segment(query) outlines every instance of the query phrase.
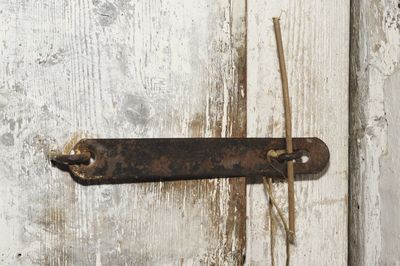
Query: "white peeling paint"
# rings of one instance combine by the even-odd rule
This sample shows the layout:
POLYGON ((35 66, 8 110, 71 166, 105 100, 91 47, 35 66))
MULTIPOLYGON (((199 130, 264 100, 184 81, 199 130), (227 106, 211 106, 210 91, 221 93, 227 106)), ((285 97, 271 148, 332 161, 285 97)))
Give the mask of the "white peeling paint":
POLYGON ((373 0, 365 0, 353 3, 353 48, 351 56, 352 64, 352 116, 351 181, 350 240, 352 244, 350 251, 350 264, 355 265, 400 265, 399 250, 395 240, 399 237, 398 225, 400 221, 399 215, 394 211, 398 205, 399 193, 393 191, 399 184, 396 172, 397 163, 392 160, 396 157, 394 151, 400 148, 396 137, 392 133, 397 130, 400 124, 395 113, 398 109, 398 101, 394 100, 398 95, 400 51, 400 10, 398 1, 392 0, 385 1, 373 0))
MULTIPOLYGON (((231 218, 245 212, 230 209, 230 200, 237 200, 230 193, 234 184, 227 181, 206 180, 183 183, 82 186, 73 181, 69 174, 52 167, 46 156, 49 151, 55 148, 61 149, 75 135, 75 140, 83 136, 104 138, 220 136, 222 122, 229 127, 234 116, 219 106, 236 106, 237 102, 225 103, 229 95, 238 93, 238 73, 231 71, 237 65, 243 64, 237 50, 245 45, 245 2, 224 0, 212 1, 146 1, 92 0, 74 1, 41 0, 37 1, 0 1, 0 147, 2 154, 0 168, 0 265, 136 265, 232 263, 242 260, 243 246, 243 234, 232 225, 231 218)), ((234 223, 243 224, 244 216, 234 223)), ((239 200, 245 200, 243 192, 239 200)))
MULTIPOLYGON (((294 136, 316 136, 325 141, 330 149, 331 157, 329 169, 324 173, 314 177, 303 177, 295 182, 297 245, 292 248, 291 265, 347 265, 347 203, 348 181, 347 171, 348 163, 348 91, 349 41, 349 1, 284 1, 250 0, 248 6, 249 17, 248 50, 248 136, 253 137, 284 137, 284 122, 282 93, 275 39, 271 17, 280 16, 289 82, 289 88, 292 104, 294 136)), ((248 185, 248 214, 246 239, 247 243, 247 265, 270 265, 270 234, 267 198, 261 184, 248 185)), ((276 256, 276 265, 285 265, 284 232, 282 226, 278 226, 275 252, 276 256)), ((287 184, 277 182, 274 186, 274 194, 283 210, 287 211, 287 184)))

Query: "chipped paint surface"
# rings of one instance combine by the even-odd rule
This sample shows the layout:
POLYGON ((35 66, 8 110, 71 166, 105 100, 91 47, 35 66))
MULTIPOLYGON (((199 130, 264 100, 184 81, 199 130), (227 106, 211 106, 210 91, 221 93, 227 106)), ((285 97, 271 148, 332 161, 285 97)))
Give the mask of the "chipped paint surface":
POLYGON ((222 264, 240 264, 244 253, 245 187, 244 179, 122 185, 82 186, 74 182, 68 174, 52 167, 46 157, 50 150, 60 149, 67 143, 75 143, 81 136, 106 138, 139 137, 240 136, 245 134, 246 117, 245 62, 245 1, 171 1, 106 1, 100 0, 66 1, 50 0, 28 1, 1 1, 0 84, 0 148, 3 154, 0 166, 0 265, 136 265, 183 264, 187 265, 222 264))
MULTIPOLYGON (((249 0, 248 5, 249 17, 248 34, 248 132, 250 137, 284 137, 284 124, 282 92, 274 31, 273 33, 272 16, 281 16, 281 25, 288 75, 293 117, 293 136, 317 136, 326 142, 331 152, 330 167, 324 175, 315 176, 316 180, 307 180, 306 176, 301 182, 295 182, 297 243, 292 252, 291 265, 347 265, 347 203, 348 181, 347 167, 348 149, 348 77, 349 55, 349 1, 342 0, 338 1, 291 1, 249 0)), ((268 210, 268 205, 262 184, 248 185, 247 251, 248 265, 270 265, 270 236, 268 210)), ((278 228, 276 248, 276 265, 285 265, 284 232, 282 226, 278 228)), ((280 183, 274 185, 274 192, 282 209, 287 210, 287 184, 280 183)))
POLYGON ((399 101, 400 67, 400 6, 397 0, 365 0, 352 3, 352 18, 353 22, 351 47, 351 120, 352 124, 351 133, 351 146, 350 183, 352 197, 350 203, 350 264, 355 265, 400 265, 399 249, 400 237, 399 225, 400 219, 400 214, 397 210, 400 198, 398 172, 398 157, 397 152, 400 148, 398 140, 398 129, 400 125, 398 114, 399 101))

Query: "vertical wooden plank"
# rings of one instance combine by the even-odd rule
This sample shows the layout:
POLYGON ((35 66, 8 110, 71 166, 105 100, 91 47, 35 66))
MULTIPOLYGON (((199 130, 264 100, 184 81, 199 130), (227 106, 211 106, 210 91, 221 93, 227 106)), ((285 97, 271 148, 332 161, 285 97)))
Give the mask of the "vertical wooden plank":
MULTIPOLYGON (((347 197, 348 107, 349 1, 285 1, 249 0, 248 50, 248 136, 269 137, 284 137, 283 102, 277 55, 272 23, 272 16, 281 17, 282 32, 287 66, 292 107, 293 127, 293 136, 315 136, 324 140, 330 148, 331 154, 330 166, 326 173, 316 176, 301 176, 295 183, 297 243, 292 249, 291 265, 345 265, 347 261, 347 197)), ((248 187, 247 261, 249 265, 269 265, 270 257, 268 202, 261 184, 255 184, 248 187)), ((277 234, 276 255, 276 265, 284 265, 285 259, 284 234, 283 227, 279 226, 277 234)), ((282 208, 287 211, 287 183, 275 183, 274 192, 282 208)))
POLYGON ((127 1, 84 0, 68 1, 43 0, 35 1, 14 0, 0 3, 1 15, 0 95, 1 150, 0 178, 2 182, 0 200, 1 263, 17 265, 158 265, 162 264, 197 265, 242 264, 244 248, 245 202, 245 179, 120 185, 82 186, 74 182, 68 174, 52 167, 45 156, 50 150, 65 145, 65 152, 81 137, 126 137, 245 136, 246 118, 245 52, 246 48, 245 1, 212 0, 202 1, 177 1, 173 0, 127 1))
POLYGON ((351 117, 350 140, 350 193, 349 240, 350 246, 349 265, 400 265, 399 249, 399 232, 400 214, 398 206, 400 198, 400 183, 398 177, 399 167, 397 154, 400 147, 398 132, 400 121, 398 113, 399 106, 400 62, 400 9, 399 2, 394 0, 381 1, 377 0, 365 0, 361 1, 352 1, 351 12, 352 24, 351 33, 350 110, 351 117))

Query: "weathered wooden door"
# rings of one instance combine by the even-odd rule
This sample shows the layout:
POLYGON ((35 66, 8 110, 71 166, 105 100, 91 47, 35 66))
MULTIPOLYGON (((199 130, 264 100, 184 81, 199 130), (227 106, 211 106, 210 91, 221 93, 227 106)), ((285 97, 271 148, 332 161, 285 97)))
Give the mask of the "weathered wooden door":
POLYGON ((73 181, 68 174, 52 167, 46 156, 49 151, 58 147, 71 148, 70 144, 83 137, 125 138, 140 137, 211 137, 245 136, 246 97, 245 76, 245 1, 216 1, 70 1, 44 0, 40 1, 14 1, 1 3, 1 118, 1 190, 0 225, 1 230, 0 259, 3 264, 85 265, 204 264, 241 263, 244 254, 245 184, 243 179, 120 185, 82 186, 73 181))
MULTIPOLYGON (((259 184, 246 184, 245 178, 160 183, 83 186, 72 180, 69 174, 51 166, 47 156, 51 150, 58 149, 67 152, 76 141, 84 137, 121 138, 150 137, 245 137, 248 127, 248 136, 281 137, 283 129, 280 81, 271 18, 282 14, 283 32, 291 83, 295 136, 320 136, 331 148, 332 156, 330 168, 320 179, 299 181, 296 186, 298 233, 297 245, 292 254, 293 265, 344 265, 347 252, 347 115, 348 21, 349 6, 347 1, 313 1, 203 0, 141 0, 137 1, 103 0, 60 1, 56 0, 14 0, 0 2, 1 39, 0 58, 0 159, 0 265, 242 265, 264 265, 269 263, 269 231, 266 213, 267 200, 259 184)), ((285 186, 281 184, 276 192, 283 207, 285 202, 285 186)), ((278 263, 284 256, 278 244, 278 263)))
MULTIPOLYGON (((289 87, 292 102, 293 136, 316 136, 322 139, 328 144, 331 154, 330 165, 326 172, 316 176, 301 176, 295 184, 297 241, 291 252, 291 265, 347 265, 347 259, 348 143, 348 113, 349 19, 350 1, 345 0, 335 1, 324 0, 280 1, 268 1, 248 0, 248 72, 247 116, 248 136, 271 136, 280 137, 284 136, 283 102, 275 40, 271 17, 281 17, 282 33, 288 71, 289 87)), ((248 186, 247 211, 248 216, 246 257, 249 265, 265 265, 270 263, 270 233, 267 201, 261 184, 248 186)), ((277 232, 276 255, 276 265, 285 265, 284 229, 280 227, 277 232)), ((274 184, 274 192, 283 209, 287 210, 287 184, 274 184)))

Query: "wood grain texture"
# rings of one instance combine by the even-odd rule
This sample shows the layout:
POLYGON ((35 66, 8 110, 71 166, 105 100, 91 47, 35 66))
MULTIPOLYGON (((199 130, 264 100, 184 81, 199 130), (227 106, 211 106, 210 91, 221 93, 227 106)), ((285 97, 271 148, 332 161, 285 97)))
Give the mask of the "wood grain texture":
POLYGON ((400 125, 399 109, 400 59, 400 8, 398 0, 365 0, 352 2, 351 10, 352 26, 351 31, 350 112, 351 116, 350 141, 350 193, 349 240, 350 246, 349 265, 400 265, 400 231, 399 227, 400 219, 400 212, 398 207, 400 199, 400 182, 398 178, 399 167, 398 152, 400 146, 398 134, 400 125))
MULTIPOLYGON (((348 158, 348 93, 349 41, 349 1, 288 1, 248 0, 248 137, 284 137, 283 103, 275 38, 273 31, 272 17, 281 17, 282 32, 289 82, 289 92, 291 97, 293 124, 293 136, 316 136, 328 143, 331 153, 330 165, 326 173, 316 176, 302 176, 295 184, 296 210, 296 246, 292 248, 291 265, 347 265, 347 212, 348 178, 347 174, 348 158)), ((268 202, 261 184, 248 185, 247 211, 248 215, 247 232, 247 252, 246 259, 248 265, 270 265, 270 256, 268 202)), ((278 226, 276 253, 276 265, 285 265, 284 229, 278 226)), ((274 192, 282 208, 287 211, 287 183, 274 184, 274 192)))
POLYGON ((0 56, 0 146, 2 151, 0 169, 0 265, 201 265, 242 264, 244 250, 245 200, 245 179, 120 185, 82 186, 74 182, 68 174, 52 167, 45 155, 52 149, 63 146, 66 152, 81 136, 106 138, 131 137, 244 136, 246 132, 246 56, 245 1, 177 1, 173 0, 127 1, 83 0, 69 1, 41 0, 35 1, 14 0, 0 2, 1 41, 0 56))

